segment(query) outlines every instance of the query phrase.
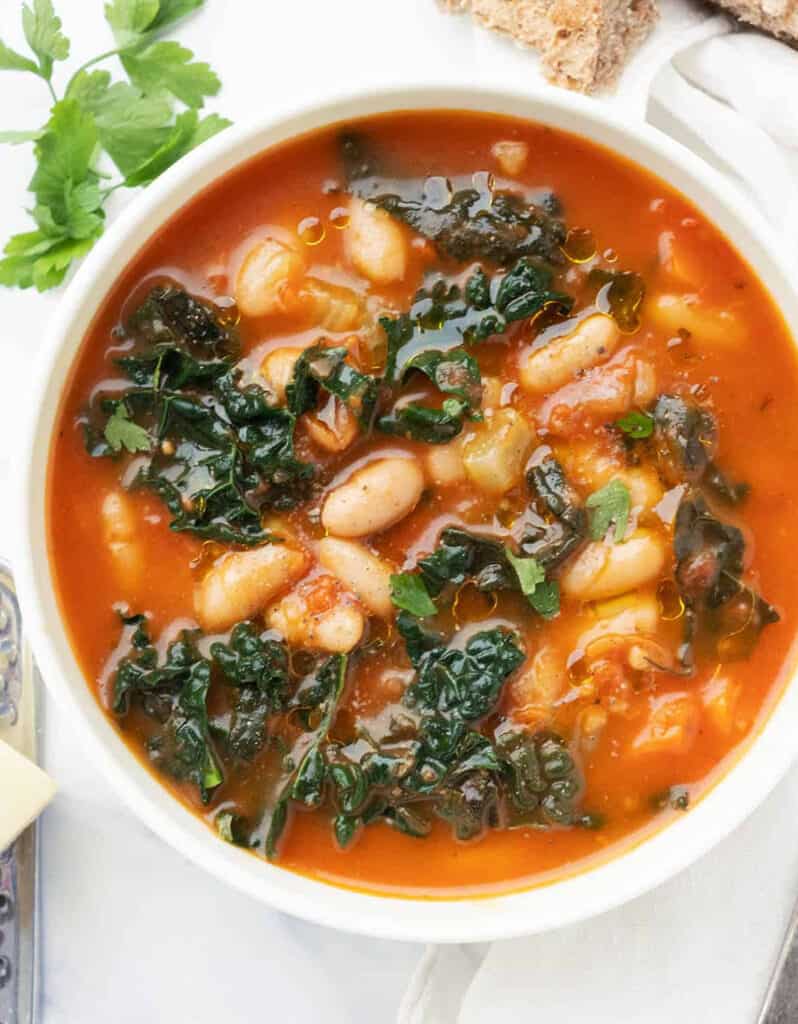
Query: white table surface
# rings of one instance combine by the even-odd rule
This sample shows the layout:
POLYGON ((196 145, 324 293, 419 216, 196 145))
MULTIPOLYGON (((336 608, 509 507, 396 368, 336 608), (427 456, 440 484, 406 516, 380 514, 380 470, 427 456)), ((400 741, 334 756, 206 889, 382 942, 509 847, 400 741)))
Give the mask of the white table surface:
MULTIPOLYGON (((222 886, 167 847, 125 810, 78 746, 49 700, 45 701, 45 765, 59 783, 59 796, 43 818, 43 1024, 221 1024, 267 1019, 294 1024, 371 1024, 391 1021, 420 947, 357 938, 299 922, 275 913, 222 886)), ((182 28, 178 36, 216 68, 225 86, 212 106, 236 120, 348 85, 473 76, 474 36, 465 21, 441 17, 431 0, 288 0, 208 0, 208 9, 182 28)), ((32 358, 59 293, 0 291, 0 549, 14 558, 7 499, 16 412, 25 401, 32 358)), ((24 188, 34 166, 27 149, 0 150, 0 237, 27 228, 24 188)), ((0 75, 0 128, 37 127, 46 116, 47 98, 43 84, 25 75, 0 75)), ((744 834, 738 833, 691 872, 691 889, 701 891, 701 877, 735 879, 754 902, 760 865, 752 862, 744 834)), ((99 0, 55 0, 77 57, 89 57, 107 48, 109 40, 99 0)), ((750 930, 741 926, 740 946, 764 979, 788 905, 773 906, 750 930)), ((688 900, 672 927, 690 933, 692 954, 712 958, 712 937, 690 913, 688 900)), ((766 829, 776 828, 781 800, 795 810, 798 775, 793 775, 758 815, 766 829)), ((0 37, 22 49, 18 0, 1 0, 0 37)), ((536 73, 528 57, 501 43, 478 43, 499 46, 506 72, 534 81, 536 73)), ((683 1021, 715 1021, 713 991, 697 992, 683 1021)), ((636 943, 644 944, 647 902, 638 900, 636 943)), ((796 875, 796 856, 782 858, 783 885, 796 875)), ((589 1011, 569 1016, 567 1002, 561 1019, 571 1024, 590 1019, 589 1011)), ((710 901, 728 903, 725 893, 710 885, 710 901)), ((562 932, 557 947, 560 958, 568 954, 562 932)), ((618 1017, 643 1022, 646 1014, 618 1017)), ((116 208, 131 197, 118 195, 116 208)), ((605 915, 609 931, 614 915, 605 915)))

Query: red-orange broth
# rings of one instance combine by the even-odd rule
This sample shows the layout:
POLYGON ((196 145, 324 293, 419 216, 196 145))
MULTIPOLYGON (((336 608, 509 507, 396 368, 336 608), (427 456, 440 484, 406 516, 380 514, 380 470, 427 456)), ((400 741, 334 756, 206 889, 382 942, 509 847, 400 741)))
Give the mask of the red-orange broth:
MULTIPOLYGON (((379 892, 441 896, 518 888, 556 879, 606 857, 693 806, 763 720, 789 669, 798 601, 788 530, 798 516, 798 382, 793 341, 762 285, 738 253, 690 203, 637 166, 576 136, 498 115, 405 113, 369 119, 355 126, 391 178, 450 178, 461 189, 473 176, 487 208, 505 189, 539 199, 544 188, 557 196, 570 232, 551 287, 574 297, 571 319, 554 301, 495 336, 464 346, 482 370, 482 421, 459 412, 463 430, 447 447, 367 429, 320 388, 315 436, 304 412, 295 431, 297 455, 315 466, 320 489, 303 505, 274 513, 270 524, 303 559, 301 574, 264 600, 259 585, 221 577, 223 598, 243 606, 260 633, 268 603, 270 620, 295 630, 288 701, 302 669, 311 666, 318 622, 337 608, 348 609, 336 637, 364 622, 329 737, 343 745, 401 703, 414 675, 395 623, 317 563, 326 494, 376 455, 408 458, 423 475, 423 494, 397 522, 350 539, 394 572, 415 572, 447 523, 490 536, 516 553, 531 501, 546 529, 555 519, 526 480, 526 470, 558 458, 580 509, 582 531, 572 552, 546 576, 560 585, 561 613, 546 621, 516 589, 481 593, 472 582, 451 587, 436 599, 443 632, 504 629, 525 658, 507 677, 489 711, 468 725, 486 736, 503 723, 519 744, 553 731, 569 751, 584 789, 562 799, 575 813, 562 825, 537 808, 520 815, 506 787, 475 839, 456 840, 449 823, 423 804, 414 805, 430 832, 424 839, 404 834, 385 820, 359 827, 345 850, 336 842, 330 820, 341 806, 328 778, 322 807, 308 812, 292 800, 276 863, 318 879, 379 892), (742 528, 746 567, 709 628, 703 611, 692 672, 679 659, 687 603, 706 599, 707 552, 681 570, 681 592, 674 581, 673 518, 678 502, 703 491, 713 520, 742 528), (720 501, 707 476, 669 465, 652 415, 664 393, 710 415, 717 424, 716 463, 730 479, 751 485, 737 504, 720 501), (598 300, 607 337, 562 374, 533 358, 581 330, 598 300), (597 280, 596 271, 640 274, 646 295, 621 334, 608 312, 607 275, 597 280), (596 493, 614 481, 629 521, 610 520, 604 539, 590 541, 583 530, 596 527, 596 493), (619 592, 601 594, 608 564, 642 538, 619 592), (743 586, 756 589, 781 616, 755 636, 752 620, 762 610, 743 586), (636 439, 616 424, 633 412, 626 429, 655 435, 636 439)), ((113 713, 114 675, 122 649, 118 608, 146 614, 160 650, 184 628, 199 625, 195 595, 232 546, 168 528, 172 513, 151 489, 127 488, 144 453, 91 458, 83 428, 103 415, 98 400, 128 385, 114 360, 131 346, 119 330, 154 286, 168 282, 202 299, 239 335, 246 380, 266 386, 259 367, 273 349, 324 343, 346 346, 348 363, 377 376, 385 359, 385 337, 376 317, 408 311, 427 274, 465 279, 479 265, 497 280, 517 262, 441 256, 434 243, 385 212, 357 228, 342 168, 338 126, 283 144, 246 163, 189 202, 134 258, 101 306, 71 374, 53 442, 47 496, 51 556, 59 600, 73 648, 88 684, 132 751, 148 765, 147 739, 160 729, 172 696, 146 714, 137 695, 126 714, 113 713), (239 278, 246 254, 264 244, 260 278, 239 278)), ((266 744, 249 760, 224 759, 222 732, 210 735, 222 778, 202 802, 197 784, 158 774, 174 795, 215 827, 221 810, 242 816, 255 855, 263 855, 266 830, 280 788, 281 756, 296 741, 294 766, 309 747, 294 712, 283 710, 267 729, 283 739, 266 744)), ((224 727, 237 692, 214 671, 207 705, 211 720, 224 727)), ((438 409, 442 400, 426 377, 411 374, 399 391, 438 409)), ((378 518, 394 498, 388 489, 366 502, 378 518)), ((706 432, 697 442, 714 451, 706 432)))

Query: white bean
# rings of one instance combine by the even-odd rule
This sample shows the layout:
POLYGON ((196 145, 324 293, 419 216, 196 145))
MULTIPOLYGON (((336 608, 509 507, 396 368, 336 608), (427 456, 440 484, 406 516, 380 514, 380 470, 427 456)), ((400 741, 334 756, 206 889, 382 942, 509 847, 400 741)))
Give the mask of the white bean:
POLYGON ((361 602, 371 613, 383 618, 391 618, 395 612, 391 599, 390 578, 394 568, 370 552, 362 544, 352 541, 328 537, 320 540, 318 554, 321 565, 340 580, 361 602))
POLYGON ((237 275, 234 287, 234 295, 238 308, 244 316, 258 317, 293 310, 298 298, 296 288, 305 272, 305 261, 300 253, 270 237, 259 242, 250 250, 242 263, 237 275))
POLYGON ((656 370, 653 364, 647 360, 637 359, 635 363, 635 375, 632 396, 634 404, 641 408, 650 404, 656 397, 658 390, 656 370))
POLYGON ((661 329, 674 335, 681 330, 686 330, 699 346, 703 343, 720 348, 737 348, 747 340, 745 326, 737 316, 728 310, 704 305, 698 296, 693 294, 681 295, 665 293, 654 297, 646 305, 645 309, 648 319, 661 329))
POLYGON ((286 401, 286 389, 293 376, 296 364, 304 349, 296 347, 280 347, 269 352, 263 360, 260 366, 260 374, 264 379, 275 404, 284 405, 286 401))
POLYGON ((602 542, 590 542, 567 568, 561 577, 561 586, 565 594, 583 601, 600 600, 620 595, 652 581, 660 575, 665 565, 666 555, 664 544, 661 538, 651 531, 640 530, 623 543, 609 544, 602 542))
POLYGON ((465 465, 463 459, 463 448, 460 437, 446 444, 428 446, 424 454, 425 467, 427 476, 432 483, 440 488, 463 482, 466 478, 465 465))
POLYGON ((701 710, 693 693, 668 693, 652 700, 647 722, 632 742, 631 749, 634 754, 663 754, 678 755, 686 753, 690 748, 698 733, 701 721, 701 710))
POLYGON ((195 588, 194 595, 195 613, 200 624, 206 631, 222 631, 238 621, 256 614, 307 570, 310 558, 305 552, 281 543, 272 543, 247 551, 226 553, 217 560, 195 588))
POLYGON ((525 390, 535 393, 541 393, 553 391, 565 384, 579 371, 588 369, 603 361, 613 353, 620 341, 620 332, 614 320, 606 314, 594 314, 579 322, 571 332, 555 338, 544 346, 529 353, 520 368, 520 383, 525 390))
POLYGON ((388 284, 400 281, 404 278, 407 265, 407 244, 403 231, 388 213, 372 204, 355 197, 351 200, 349 208, 349 223, 345 233, 345 244, 348 257, 357 270, 373 282, 379 284, 388 284))
POLYGON ((325 499, 321 514, 321 522, 326 530, 339 537, 359 537, 384 530, 401 520, 413 510, 421 497, 424 485, 423 473, 415 461, 409 458, 391 457, 372 462, 356 472, 344 483, 332 490, 325 499))
POLYGON ((656 633, 660 615, 658 602, 653 594, 635 594, 603 601, 594 608, 599 620, 594 625, 579 636, 576 646, 584 651, 597 639, 607 636, 650 636, 656 633))
POLYGON ((326 330, 335 332, 350 331, 361 327, 365 318, 365 304, 361 296, 352 289, 332 284, 320 279, 308 278, 301 292, 301 299, 314 323, 326 330))
POLYGON ((509 683, 509 693, 512 705, 519 710, 529 707, 549 709, 560 696, 566 684, 566 674, 564 660, 556 650, 548 645, 540 648, 528 662, 521 674, 509 683))
POLYGON ((523 169, 527 161, 529 149, 527 143, 519 140, 500 140, 491 147, 491 152, 503 173, 512 176, 519 174, 523 169))
POLYGON ((314 610, 313 603, 306 595, 294 592, 287 595, 278 603, 269 608, 266 614, 266 624, 278 631, 290 645, 319 649, 332 653, 345 653, 351 650, 360 642, 365 626, 365 617, 359 609, 351 603, 339 602, 330 607, 314 610))
POLYGON ((495 411, 463 446, 463 460, 467 475, 479 488, 493 495, 504 494, 520 482, 526 460, 534 442, 535 435, 527 420, 514 409, 505 408, 495 411))
POLYGON ((136 538, 136 520, 130 497, 122 491, 115 490, 106 493, 101 506, 101 517, 104 542, 112 557, 114 566, 120 582, 124 585, 133 587, 139 583, 143 575, 144 561, 141 547, 136 538))

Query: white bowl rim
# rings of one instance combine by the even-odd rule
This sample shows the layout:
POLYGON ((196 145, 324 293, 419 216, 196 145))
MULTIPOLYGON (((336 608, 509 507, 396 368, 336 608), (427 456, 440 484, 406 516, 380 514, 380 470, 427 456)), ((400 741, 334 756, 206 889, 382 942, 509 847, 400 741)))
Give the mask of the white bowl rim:
POLYGON ((584 920, 633 899, 687 867, 739 825, 775 786, 794 760, 798 716, 798 686, 789 684, 747 750, 691 811, 652 836, 607 861, 550 884, 499 895, 444 899, 387 896, 352 890, 289 872, 225 843, 176 800, 130 752, 96 704, 71 652, 50 581, 42 492, 53 425, 64 382, 89 321, 129 259, 166 219, 208 184, 255 153, 315 128, 389 111, 434 109, 488 111, 545 123, 595 141, 645 167, 694 202, 744 254, 773 295, 794 332, 798 324, 798 295, 777 255, 782 249, 774 232, 736 187, 684 147, 647 125, 635 123, 594 100, 547 88, 534 91, 434 82, 407 87, 348 92, 230 128, 184 158, 131 203, 105 233, 71 281, 49 325, 33 377, 35 393, 18 451, 16 512, 22 545, 14 564, 25 623, 45 683, 98 768, 140 819, 183 855, 227 883, 277 909, 320 924, 381 938, 433 942, 487 941, 540 932, 584 920))

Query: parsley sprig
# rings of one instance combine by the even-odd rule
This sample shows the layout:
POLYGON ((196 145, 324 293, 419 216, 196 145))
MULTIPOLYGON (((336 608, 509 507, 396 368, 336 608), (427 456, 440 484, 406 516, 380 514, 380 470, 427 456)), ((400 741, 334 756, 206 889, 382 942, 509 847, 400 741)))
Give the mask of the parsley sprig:
POLYGON ((14 236, 7 243, 0 264, 0 284, 43 291, 60 284, 73 261, 87 253, 104 230, 106 199, 117 189, 145 186, 192 149, 231 123, 217 114, 199 117, 206 98, 217 94, 221 82, 207 63, 193 60, 194 54, 175 41, 161 39, 162 32, 202 6, 205 0, 112 0, 104 9, 116 46, 86 62, 73 73, 60 99, 53 84, 54 64, 68 60, 71 46, 50 0, 35 0, 22 8, 23 32, 33 59, 10 48, 0 40, 0 70, 28 73, 43 79, 54 102, 46 125, 24 131, 0 131, 0 144, 33 143, 38 165, 28 187, 35 200, 30 212, 36 228, 14 236), (115 81, 109 71, 94 69, 96 64, 117 57, 127 79, 115 81))

